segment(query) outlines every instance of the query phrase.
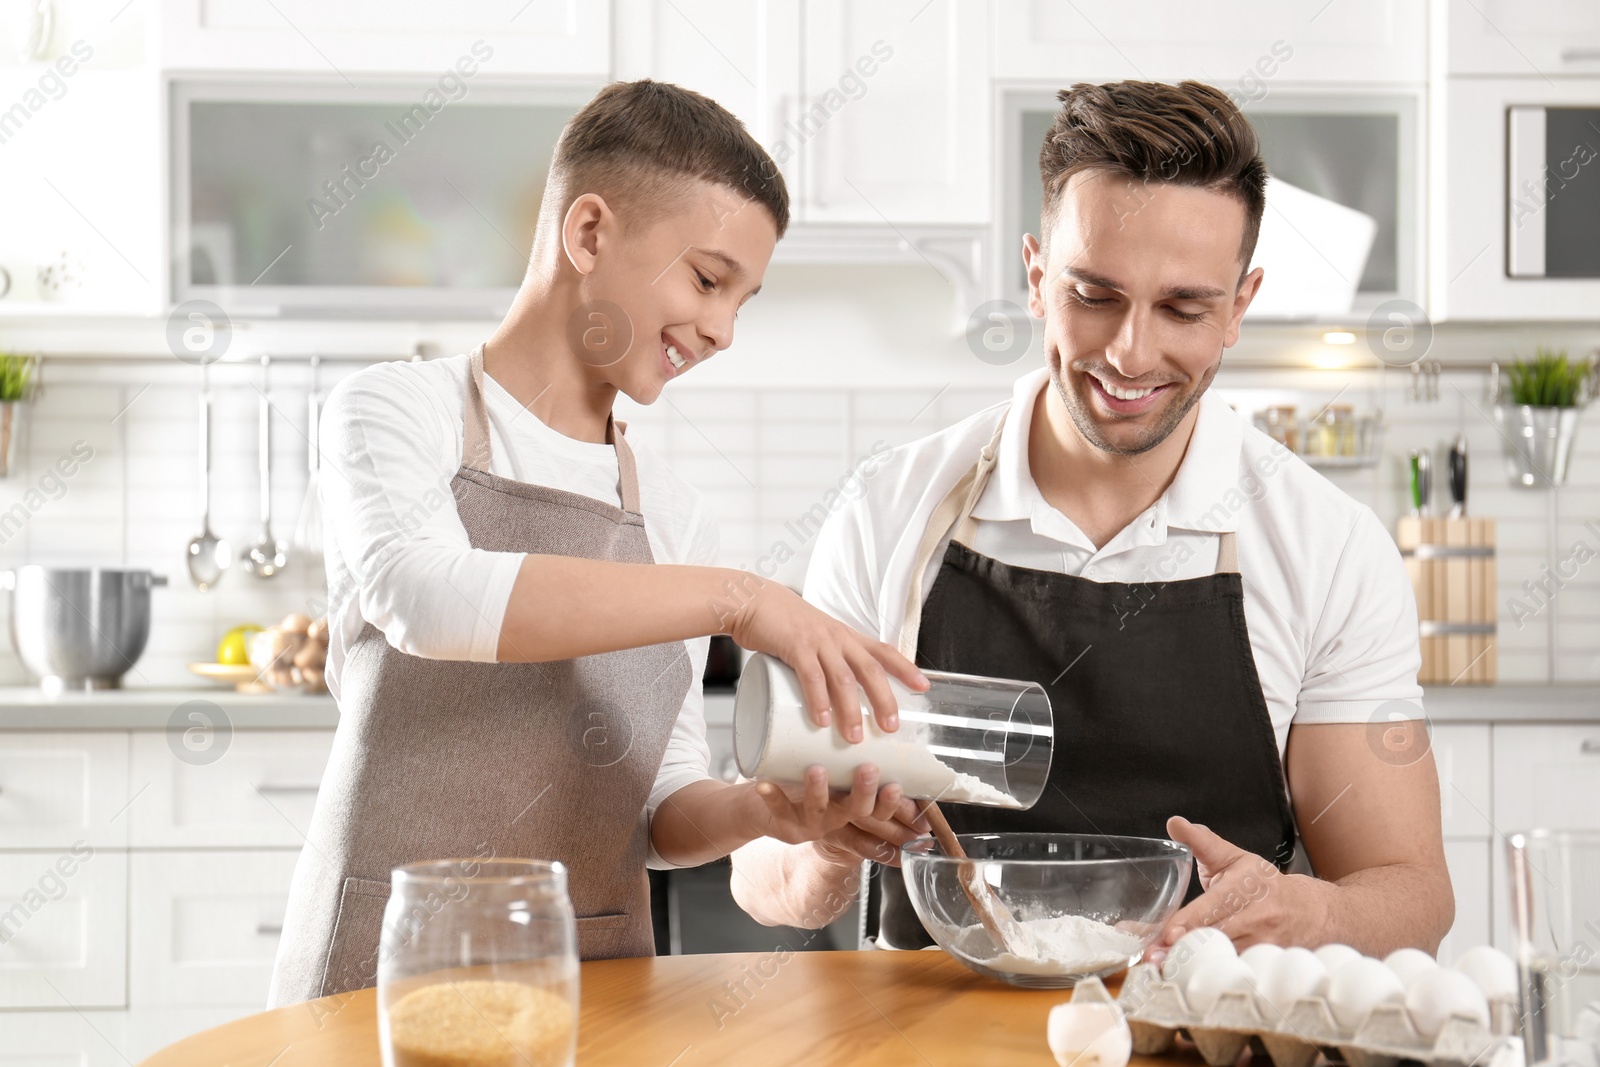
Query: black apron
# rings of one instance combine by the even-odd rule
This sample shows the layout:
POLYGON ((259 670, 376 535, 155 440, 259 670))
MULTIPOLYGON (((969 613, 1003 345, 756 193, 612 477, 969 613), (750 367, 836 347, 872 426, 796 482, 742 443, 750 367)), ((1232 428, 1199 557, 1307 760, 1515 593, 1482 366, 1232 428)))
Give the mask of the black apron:
MULTIPOLYGON (((1032 809, 1021 811, 962 804, 940 804, 955 832, 1060 832, 1167 838, 1166 819, 1179 814, 1285 869, 1293 857, 1296 832, 1284 786, 1281 761, 1248 636, 1233 532, 1221 533, 1217 573, 1196 579, 1138 584, 1096 582, 1065 574, 1012 566, 972 551, 972 510, 992 470, 1000 436, 998 427, 978 462, 936 510, 916 562, 902 650, 914 647, 916 662, 925 668, 1038 682, 1049 694, 1053 710, 1054 750, 1045 792, 1032 809), (952 524, 956 527, 925 605, 916 605, 927 559, 952 524)), ((904 950, 934 944, 913 912, 899 868, 882 868, 879 943, 904 950)), ((1198 870, 1192 876, 1185 902, 1201 894, 1198 870)))

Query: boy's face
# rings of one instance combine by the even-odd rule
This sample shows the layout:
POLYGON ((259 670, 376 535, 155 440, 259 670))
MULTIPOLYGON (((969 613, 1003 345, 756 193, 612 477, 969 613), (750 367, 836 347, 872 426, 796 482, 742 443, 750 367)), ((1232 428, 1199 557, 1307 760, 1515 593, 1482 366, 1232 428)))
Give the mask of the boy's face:
POLYGON ((776 225, 765 207, 725 187, 697 180, 681 198, 670 203, 654 221, 635 222, 627 230, 616 217, 601 229, 591 267, 581 286, 584 302, 569 331, 576 352, 620 392, 645 405, 657 399, 666 383, 732 343, 738 309, 759 290, 777 240, 776 225))
POLYGON ((1199 188, 1137 181, 1103 171, 1075 174, 1062 193, 1046 256, 1031 235, 1024 240, 1032 314, 1045 319, 1045 352, 1055 387, 1081 436, 1092 446, 1116 454, 1139 454, 1155 447, 1175 430, 1208 387, 1220 363, 1222 351, 1236 342, 1240 321, 1261 280, 1259 268, 1240 281, 1239 253, 1245 224, 1245 206, 1233 197, 1199 188))

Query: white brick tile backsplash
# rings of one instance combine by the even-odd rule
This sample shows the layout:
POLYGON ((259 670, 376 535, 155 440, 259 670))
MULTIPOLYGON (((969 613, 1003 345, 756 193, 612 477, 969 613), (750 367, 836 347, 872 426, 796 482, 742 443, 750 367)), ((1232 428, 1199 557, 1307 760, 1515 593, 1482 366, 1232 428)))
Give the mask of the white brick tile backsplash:
MULTIPOLYGON (((172 586, 155 592, 152 639, 139 668, 138 684, 192 684, 185 663, 210 657, 221 631, 238 622, 271 622, 289 611, 318 609, 323 593, 319 566, 298 557, 284 575, 267 583, 233 571, 209 594, 189 586, 182 548, 197 529, 197 376, 188 368, 84 368, 49 366, 48 388, 27 413, 13 477, 0 482, 0 512, 17 502, 76 441, 88 441, 96 454, 69 479, 62 499, 47 501, 8 538, 0 536, 0 567, 36 561, 68 565, 147 566, 169 576, 172 586)), ((1439 403, 1409 402, 1406 374, 1227 369, 1217 387, 1246 416, 1269 402, 1294 402, 1304 415, 1338 397, 1365 412, 1381 402, 1390 423, 1382 463, 1372 468, 1338 472, 1329 479, 1371 507, 1387 525, 1409 510, 1405 455, 1410 448, 1429 448, 1435 457, 1435 508, 1447 508, 1445 450, 1464 431, 1470 450, 1469 513, 1498 518, 1499 552, 1500 677, 1507 681, 1548 681, 1551 624, 1559 639, 1555 676, 1564 681, 1600 680, 1600 561, 1589 563, 1519 630, 1511 613, 1526 581, 1541 581, 1554 530, 1559 560, 1600 516, 1600 408, 1585 413, 1568 485, 1559 492, 1554 528, 1549 491, 1512 488, 1478 374, 1446 373, 1439 403)), ((660 403, 648 409, 620 400, 617 415, 701 491, 721 527, 722 559, 727 565, 753 565, 780 542, 797 557, 779 572, 780 579, 799 582, 826 491, 880 442, 893 446, 923 437, 1010 396, 1003 386, 774 390, 697 387, 678 382, 660 403)), ((241 551, 259 532, 256 368, 223 366, 214 372, 212 508, 214 526, 241 551)), ((306 477, 305 368, 287 365, 273 370, 273 526, 280 537, 291 535, 303 498, 306 477)), ((0 648, 0 685, 26 681, 13 654, 0 648)), ((322 386, 330 389, 344 368, 324 368, 322 386)))

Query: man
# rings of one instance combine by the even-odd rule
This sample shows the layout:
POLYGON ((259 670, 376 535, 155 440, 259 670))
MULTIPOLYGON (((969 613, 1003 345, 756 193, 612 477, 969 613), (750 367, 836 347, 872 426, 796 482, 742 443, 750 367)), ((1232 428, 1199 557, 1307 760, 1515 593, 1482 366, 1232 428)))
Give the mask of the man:
MULTIPOLYGON (((1068 89, 1040 157, 1044 191, 1040 238, 1024 237, 1031 314, 1044 320, 1045 368, 1018 381, 1011 401, 896 451, 860 500, 838 513, 820 536, 805 587, 807 599, 865 632, 896 643, 926 668, 1034 680, 1048 688, 1056 721, 1054 760, 1045 796, 1027 813, 951 804, 946 813, 957 832, 1021 830, 1169 836, 1193 849, 1198 869, 1187 900, 1151 951, 1155 959, 1187 928, 1215 924, 1241 945, 1346 943, 1378 956, 1405 944, 1433 950, 1453 922, 1453 899, 1443 857, 1437 777, 1420 723, 1416 609, 1397 549, 1376 518, 1206 392, 1264 277, 1250 267, 1268 179, 1251 126, 1222 92, 1202 84, 1121 83, 1068 89), (1316 875, 1286 873, 1298 838, 1316 875)), ((735 898, 762 922, 827 921, 844 909, 861 857, 890 862, 896 827, 862 819, 811 844, 754 843, 735 853, 735 898)), ((929 945, 895 868, 884 869, 879 943, 903 949, 929 945)))
POLYGON ((815 721, 860 739, 859 682, 888 729, 896 712, 885 669, 916 689, 927 682, 895 649, 859 635, 772 582, 714 566, 716 541, 698 496, 647 447, 633 448, 610 414, 618 392, 650 404, 670 381, 731 344, 737 309, 756 292, 788 217, 788 198, 776 166, 731 114, 702 95, 644 80, 607 86, 568 123, 554 153, 526 277, 506 320, 475 353, 417 364, 377 364, 339 383, 323 416, 331 473, 324 481, 331 605, 328 677, 342 717, 293 884, 270 999, 278 1005, 373 984, 391 868, 419 860, 530 857, 565 862, 583 958, 648 955, 653 949, 645 867, 702 864, 763 833, 803 842, 865 816, 917 818, 909 803, 863 768, 849 793, 831 794, 821 777, 788 795, 770 783, 729 785, 709 779, 700 684, 709 633, 724 632, 795 667, 815 721))

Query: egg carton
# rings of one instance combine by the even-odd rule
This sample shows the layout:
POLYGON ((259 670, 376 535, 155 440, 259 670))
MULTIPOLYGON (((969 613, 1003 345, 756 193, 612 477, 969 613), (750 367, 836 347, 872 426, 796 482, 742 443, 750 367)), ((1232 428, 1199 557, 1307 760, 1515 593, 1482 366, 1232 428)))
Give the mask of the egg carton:
POLYGON ((1137 964, 1128 971, 1117 998, 1111 998, 1098 978, 1084 981, 1075 988, 1073 998, 1115 1000, 1128 1019, 1135 1054, 1157 1055, 1170 1051, 1180 1033, 1194 1043, 1208 1067, 1230 1067, 1246 1047, 1270 1057, 1275 1067, 1312 1067, 1320 1056, 1349 1067, 1396 1067, 1403 1059, 1437 1067, 1513 1067, 1521 1062, 1515 998, 1491 998, 1489 1028, 1470 1015, 1454 1015, 1446 1021, 1437 1038, 1431 1041, 1418 1033, 1403 1006, 1396 1004, 1377 1005, 1353 1033, 1338 1025, 1326 997, 1300 997, 1277 1023, 1265 1018, 1251 991, 1226 990, 1210 1010, 1202 1014, 1192 1010, 1179 983, 1163 979, 1156 964, 1137 964))

